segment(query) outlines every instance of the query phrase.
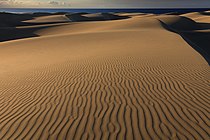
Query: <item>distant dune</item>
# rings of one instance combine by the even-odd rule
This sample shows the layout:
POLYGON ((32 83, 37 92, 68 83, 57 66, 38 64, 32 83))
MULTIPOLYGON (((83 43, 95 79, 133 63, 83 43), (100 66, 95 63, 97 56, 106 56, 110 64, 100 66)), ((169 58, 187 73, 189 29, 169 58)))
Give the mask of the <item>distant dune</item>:
POLYGON ((172 14, 161 15, 137 13, 98 13, 94 14, 82 13, 64 13, 50 14, 46 13, 32 14, 20 14, 0 13, 0 139, 4 140, 35 139, 43 140, 50 139, 61 140, 66 139, 70 140, 91 139, 115 140, 166 139, 200 139, 210 140, 210 85, 210 73, 209 69, 210 57, 210 15, 207 11, 202 13, 172 14))

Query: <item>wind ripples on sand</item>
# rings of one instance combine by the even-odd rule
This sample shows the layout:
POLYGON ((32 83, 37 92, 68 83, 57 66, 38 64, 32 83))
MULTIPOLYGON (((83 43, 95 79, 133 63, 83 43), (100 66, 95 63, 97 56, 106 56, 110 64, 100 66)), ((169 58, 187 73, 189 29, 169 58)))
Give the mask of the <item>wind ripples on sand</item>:
MULTIPOLYGON (((95 60, 89 60, 70 62, 66 62, 62 64, 47 66, 39 69, 24 77, 13 79, 8 80, 12 83, 4 86, 9 88, 2 88, 1 93, 8 96, 2 96, 1 100, 0 121, 1 139, 30 139, 34 138, 43 139, 170 139, 174 138, 183 139, 209 139, 209 111, 210 106, 206 100, 209 98, 208 91, 205 86, 197 86, 204 84, 197 81, 180 81, 171 75, 167 67, 174 67, 172 66, 162 66, 158 65, 151 68, 148 63, 137 63, 143 61, 136 61, 135 58, 129 57, 127 58, 118 58, 95 60), (10 96, 13 92, 17 93, 10 96)), ((183 71, 184 67, 180 66, 180 70, 176 72, 176 76, 187 78, 188 75, 183 71)), ((206 73, 200 71, 199 76, 206 73)))

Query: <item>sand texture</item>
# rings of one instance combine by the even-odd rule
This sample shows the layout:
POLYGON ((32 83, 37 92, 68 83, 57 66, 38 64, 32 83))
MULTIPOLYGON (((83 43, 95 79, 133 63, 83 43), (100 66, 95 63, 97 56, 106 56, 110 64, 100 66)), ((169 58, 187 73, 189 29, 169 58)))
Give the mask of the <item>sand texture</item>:
POLYGON ((49 14, 45 13, 35 14, 18 14, 0 13, 0 140, 65 140, 142 140, 176 139, 187 140, 210 140, 210 73, 209 69, 210 51, 210 11, 201 13, 189 13, 181 15, 173 14, 158 15, 137 13, 133 14, 125 13, 99 13, 95 14, 79 13, 65 13, 49 14))

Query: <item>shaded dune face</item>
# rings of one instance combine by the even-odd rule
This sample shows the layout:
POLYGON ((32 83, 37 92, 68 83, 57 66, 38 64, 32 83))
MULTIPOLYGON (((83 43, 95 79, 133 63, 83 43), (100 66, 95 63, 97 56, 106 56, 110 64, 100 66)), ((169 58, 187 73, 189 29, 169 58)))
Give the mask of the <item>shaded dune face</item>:
POLYGON ((120 16, 112 14, 106 13, 91 14, 83 13, 75 13, 69 14, 57 13, 49 15, 50 14, 44 13, 24 14, 16 14, 4 13, 0 13, 0 18, 5 20, 0 21, 0 42, 18 39, 34 37, 38 37, 39 35, 35 33, 35 32, 45 28, 47 28, 55 26, 59 26, 63 24, 72 22, 97 21, 102 21, 117 20, 129 18, 128 16, 120 16))
MULTIPOLYGON (((117 15, 130 17, 118 20, 71 22, 66 22, 66 14, 37 16, 23 21, 34 25, 20 26, 16 28, 26 35, 20 39, 0 42, 0 139, 10 140, 19 139, 56 139, 78 140, 95 139, 113 140, 120 139, 137 140, 144 139, 148 140, 171 139, 203 139, 208 140, 210 135, 210 106, 209 66, 205 59, 184 40, 184 36, 201 47, 207 45, 201 43, 202 39, 193 35, 195 33, 208 33, 207 27, 187 17, 164 15, 124 14, 117 15), (33 33, 36 37, 26 36, 33 33)), ((104 14, 90 15, 82 13, 86 18, 100 17, 104 14)), ((5 30, 3 38, 9 35, 7 27, 1 27, 0 30, 5 30)))
MULTIPOLYGON (((6 41, 19 39, 26 38, 34 37, 38 37, 38 35, 34 33, 36 31, 50 26, 46 24, 60 23, 59 22, 59 20, 60 19, 52 18, 50 17, 63 17, 60 15, 49 15, 49 13, 44 13, 26 14, 16 14, 4 13, 0 13, 0 20, 1 18, 0 25, 0 42, 6 41), (33 23, 33 19, 39 19, 35 23, 33 23), (40 17, 42 20, 40 24, 39 21, 40 17), (44 21, 45 17, 47 19, 44 21), (17 28, 19 27, 24 27, 22 28, 17 28), (53 19, 56 21, 52 21, 53 19), (31 20, 32 22, 30 22, 31 20), (50 20, 51 19, 51 22, 50 20)), ((61 22, 63 23, 65 21, 60 21, 61 22)))
POLYGON ((0 17, 1 21, 0 24, 1 29, 3 27, 9 27, 24 26, 30 25, 30 24, 23 22, 25 21, 35 19, 39 17, 45 16, 46 17, 53 15, 53 14, 46 13, 42 13, 26 14, 21 14, 5 13, 0 13, 0 17))
POLYGON ((79 14, 81 15, 75 14, 77 15, 73 14, 67 15, 67 16, 70 20, 75 22, 78 21, 100 21, 113 20, 117 20, 130 18, 127 16, 122 16, 122 15, 120 16, 116 14, 106 13, 99 13, 97 14, 79 14))
POLYGON ((159 21, 160 20, 163 26, 164 27, 168 30, 176 33, 180 35, 186 42, 203 56, 210 65, 210 48, 208 47, 210 43, 210 39, 209 41, 210 35, 210 31, 209 33, 210 28, 210 24, 208 23, 198 23, 186 17, 174 16, 169 17, 165 16, 167 17, 160 17, 159 21))

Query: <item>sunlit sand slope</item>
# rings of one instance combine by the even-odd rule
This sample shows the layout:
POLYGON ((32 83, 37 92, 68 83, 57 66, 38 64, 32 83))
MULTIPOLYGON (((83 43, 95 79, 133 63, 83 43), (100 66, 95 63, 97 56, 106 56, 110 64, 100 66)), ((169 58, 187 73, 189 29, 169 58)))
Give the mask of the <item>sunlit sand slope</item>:
MULTIPOLYGON (((53 139, 84 140, 91 139, 114 140, 118 139, 137 140, 143 139, 147 140, 164 139, 204 139, 208 140, 210 137, 210 105, 209 66, 206 60, 181 37, 179 33, 188 30, 192 31, 198 25, 189 19, 180 20, 175 16, 161 16, 137 14, 127 14, 126 13, 112 16, 113 17, 129 16, 129 18, 106 21, 96 21, 61 23, 54 25, 48 24, 40 25, 42 19, 45 22, 49 18, 51 23, 54 18, 62 21, 64 16, 55 16, 30 19, 34 22, 38 19, 39 25, 21 26, 20 29, 29 30, 33 29, 34 38, 23 38, 19 40, 12 40, 4 42, 0 42, 0 139, 6 140, 11 139, 15 140, 20 139, 53 139), (180 22, 184 22, 182 28, 180 22), (41 26, 45 26, 45 28, 38 28, 41 26), (188 23, 191 26, 184 26, 188 23), (170 26, 170 30, 165 26, 170 26)), ((102 19, 103 14, 97 14, 86 16, 92 18, 96 17, 102 19)))

